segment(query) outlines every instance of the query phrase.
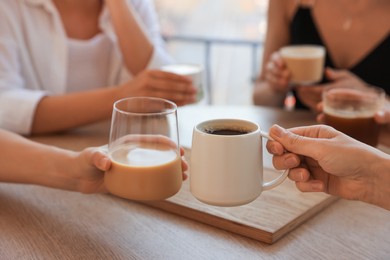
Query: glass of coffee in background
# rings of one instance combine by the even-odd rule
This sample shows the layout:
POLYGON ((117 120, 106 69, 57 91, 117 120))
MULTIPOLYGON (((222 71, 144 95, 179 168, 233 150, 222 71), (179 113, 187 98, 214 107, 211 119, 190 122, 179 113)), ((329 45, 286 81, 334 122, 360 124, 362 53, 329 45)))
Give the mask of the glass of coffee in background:
POLYGON ((385 92, 383 89, 375 87, 370 87, 357 89, 351 88, 333 88, 329 87, 324 89, 323 94, 323 101, 324 123, 331 126, 340 131, 358 140, 374 147, 378 145, 380 129, 380 125, 375 121, 374 116, 383 106, 385 101, 385 92))
POLYGON ((174 103, 164 99, 147 97, 125 98, 114 103, 108 148, 108 153, 112 163, 112 167, 105 174, 104 182, 109 192, 120 197, 135 200, 145 201, 166 199, 178 192, 182 184, 182 174, 178 132, 177 115, 177 107, 174 103))
POLYGON ((325 47, 318 45, 289 45, 281 48, 280 53, 281 56, 291 74, 290 84, 295 85, 310 85, 315 83, 320 82, 323 76, 324 67, 325 47))

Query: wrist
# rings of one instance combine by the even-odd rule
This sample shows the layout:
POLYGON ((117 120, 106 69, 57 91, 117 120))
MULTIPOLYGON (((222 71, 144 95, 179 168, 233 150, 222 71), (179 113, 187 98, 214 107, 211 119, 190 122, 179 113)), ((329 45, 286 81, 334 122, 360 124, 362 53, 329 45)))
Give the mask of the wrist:
POLYGON ((122 84, 112 87, 113 93, 113 99, 115 103, 116 101, 124 98, 129 97, 128 93, 128 88, 126 84, 122 84))
POLYGON ((77 190, 77 180, 72 174, 75 152, 70 151, 55 147, 49 147, 50 151, 47 152, 45 157, 47 164, 45 165, 41 179, 37 184, 54 188, 73 191, 77 190))
POLYGON ((367 174, 367 183, 365 196, 361 200, 381 207, 390 210, 390 203, 389 199, 390 191, 390 156, 383 153, 379 157, 372 161, 372 166, 370 170, 367 174))

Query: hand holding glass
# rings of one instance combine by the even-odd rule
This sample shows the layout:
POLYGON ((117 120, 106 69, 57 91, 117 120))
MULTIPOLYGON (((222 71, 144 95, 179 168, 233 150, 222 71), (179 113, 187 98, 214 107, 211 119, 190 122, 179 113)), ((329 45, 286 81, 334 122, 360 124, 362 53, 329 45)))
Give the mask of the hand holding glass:
POLYGON ((198 102, 204 99, 205 97, 204 92, 205 94, 204 85, 204 75, 203 77, 204 71, 203 66, 199 65, 200 64, 182 63, 178 63, 174 64, 164 65, 161 69, 163 71, 169 72, 187 77, 192 80, 192 82, 193 86, 198 90, 196 100, 198 102))
POLYGON ((333 88, 329 87, 324 89, 323 94, 324 123, 331 126, 340 131, 360 141, 373 146, 377 146, 379 140, 380 126, 374 119, 375 114, 381 109, 385 101, 385 93, 383 89, 375 87, 359 88, 360 89, 343 87, 344 88, 333 88))

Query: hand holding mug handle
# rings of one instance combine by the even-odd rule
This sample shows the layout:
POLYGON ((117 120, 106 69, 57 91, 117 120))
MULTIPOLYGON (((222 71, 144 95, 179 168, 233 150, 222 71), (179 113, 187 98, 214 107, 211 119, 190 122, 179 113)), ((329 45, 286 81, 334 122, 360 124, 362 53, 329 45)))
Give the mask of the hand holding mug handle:
MULTIPOLYGON (((263 182, 262 186, 262 190, 269 190, 274 188, 279 185, 287 178, 289 171, 289 169, 286 169, 280 176, 275 179, 268 182, 263 182)), ((274 140, 267 132, 261 131, 260 130, 260 135, 265 138, 269 140, 274 141, 274 140)))

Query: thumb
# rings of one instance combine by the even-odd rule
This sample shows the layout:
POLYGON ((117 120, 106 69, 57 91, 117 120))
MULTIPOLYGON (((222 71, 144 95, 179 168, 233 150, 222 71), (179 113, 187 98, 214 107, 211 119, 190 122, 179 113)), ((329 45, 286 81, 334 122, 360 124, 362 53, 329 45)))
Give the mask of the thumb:
POLYGON ((390 123, 390 113, 389 113, 386 111, 381 110, 379 111, 375 114, 375 119, 377 123, 381 124, 385 124, 390 123))
POLYGON ((94 165, 100 170, 102 171, 106 171, 110 169, 111 165, 111 162, 109 158, 103 153, 99 152, 95 153, 93 156, 94 165))
POLYGON ((318 139, 314 138, 306 137, 305 136, 296 134, 277 125, 275 125, 270 128, 269 135, 276 141, 283 145, 286 150, 293 153, 306 156, 315 159, 318 157, 317 150, 321 150, 314 146, 318 143, 318 139))

